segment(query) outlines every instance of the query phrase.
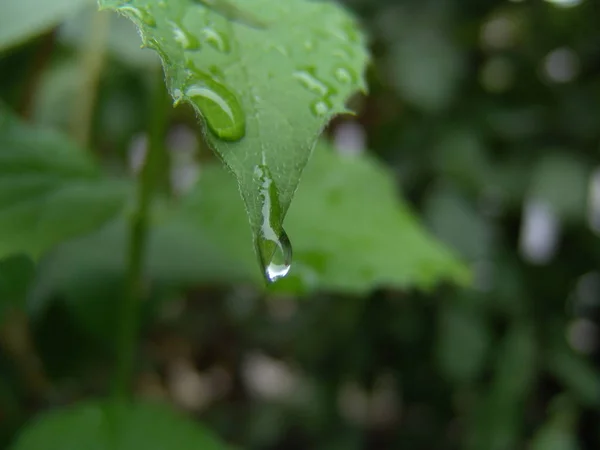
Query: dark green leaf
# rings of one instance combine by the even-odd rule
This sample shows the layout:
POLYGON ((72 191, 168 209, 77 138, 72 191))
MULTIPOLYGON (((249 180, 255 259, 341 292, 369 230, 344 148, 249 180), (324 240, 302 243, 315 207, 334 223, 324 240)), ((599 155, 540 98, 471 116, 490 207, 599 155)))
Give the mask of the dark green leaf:
POLYGON ((146 404, 116 404, 91 402, 48 413, 41 416, 22 431, 11 450, 46 450, 50 449, 73 450, 162 450, 166 449, 189 450, 219 450, 229 448, 202 426, 175 413, 166 406, 146 404))
POLYGON ((19 122, 4 109, 0 108, 0 258, 15 253, 27 254, 35 259, 61 241, 93 230, 122 211, 127 195, 127 186, 123 183, 103 176, 85 151, 75 146, 62 136, 51 131, 33 128, 19 122))

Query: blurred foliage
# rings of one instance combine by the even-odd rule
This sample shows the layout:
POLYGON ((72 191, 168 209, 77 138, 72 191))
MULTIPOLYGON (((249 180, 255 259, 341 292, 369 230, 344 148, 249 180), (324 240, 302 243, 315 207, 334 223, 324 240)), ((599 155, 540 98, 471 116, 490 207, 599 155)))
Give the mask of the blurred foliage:
POLYGON ((94 6, 73 15, 74 0, 64 12, 48 12, 41 21, 30 12, 47 9, 46 2, 22 1, 29 22, 19 25, 8 1, 0 4, 0 99, 22 119, 4 113, 0 121, 0 205, 22 205, 0 210, 0 305, 0 445, 22 450, 49 448, 61 436, 63 448, 127 448, 129 438, 145 448, 212 448, 213 432, 232 446, 257 449, 588 450, 600 448, 600 244, 600 180, 598 174, 600 138, 600 6, 597 1, 487 0, 436 1, 346 0, 370 36, 373 63, 369 75, 370 94, 350 101, 358 116, 335 119, 308 166, 285 222, 296 252, 291 276, 267 290, 262 289, 250 233, 233 179, 217 166, 198 129, 193 111, 181 106, 170 113, 171 195, 157 201, 146 262, 141 343, 136 361, 135 396, 142 402, 124 406, 85 400, 106 395, 115 349, 116 310, 123 297, 128 196, 104 197, 103 183, 123 193, 143 156, 151 82, 159 61, 151 50, 140 50, 134 27, 116 15, 109 18, 104 61, 93 118, 90 154, 66 138, 88 69, 84 63, 94 6), (42 215, 50 201, 61 204, 58 216, 42 215), (81 163, 64 167, 63 153, 72 152, 81 163), (28 175, 22 185, 10 180, 17 168, 28 175), (120 429, 108 429, 102 418, 113 414, 120 429), (88 158, 101 164, 105 174, 95 173, 88 158), (182 420, 171 408, 183 410, 190 419, 182 420))

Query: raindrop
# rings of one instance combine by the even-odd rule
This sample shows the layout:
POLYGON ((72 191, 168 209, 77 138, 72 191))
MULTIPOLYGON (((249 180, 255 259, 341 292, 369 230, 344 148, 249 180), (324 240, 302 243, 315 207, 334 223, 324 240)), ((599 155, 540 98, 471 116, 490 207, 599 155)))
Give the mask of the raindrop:
POLYGON ((332 93, 333 89, 325 83, 316 77, 314 69, 310 68, 306 68, 295 72, 293 77, 300 82, 304 87, 316 94, 322 96, 326 96, 331 93, 332 93))
POLYGON ((171 22, 170 24, 172 29, 174 40, 179 44, 186 50, 194 50, 198 49, 200 45, 198 39, 194 36, 175 24, 176 23, 171 22))
POLYGON ((339 67, 334 70, 334 75, 337 81, 344 84, 349 84, 355 81, 356 78, 351 70, 347 69, 343 67, 339 67))
POLYGON ((323 99, 312 103, 311 108, 311 110, 315 116, 321 117, 326 115, 331 112, 332 108, 332 105, 329 99, 323 99))
POLYGON ((236 95, 222 83, 218 81, 213 77, 194 68, 194 83, 189 85, 185 90, 184 97, 190 100, 199 111, 210 129, 218 138, 228 141, 237 141, 244 137, 245 133, 246 122, 244 112, 236 95))
POLYGON ((211 28, 205 28, 201 31, 207 43, 214 48, 219 51, 227 54, 230 50, 230 43, 227 37, 224 35, 211 28))
POLYGON ((263 164, 255 167, 254 174, 260 184, 260 200, 262 204, 262 221, 259 234, 256 238, 256 246, 265 277, 270 284, 286 276, 290 271, 292 259, 292 249, 290 241, 281 224, 282 218, 278 190, 265 163, 263 155, 263 164))

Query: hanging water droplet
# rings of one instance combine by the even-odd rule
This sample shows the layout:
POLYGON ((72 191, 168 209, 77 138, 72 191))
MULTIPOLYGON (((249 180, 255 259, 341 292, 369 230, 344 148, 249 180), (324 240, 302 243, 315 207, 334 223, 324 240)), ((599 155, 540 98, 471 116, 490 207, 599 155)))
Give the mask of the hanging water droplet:
POLYGON ((352 71, 343 67, 339 67, 334 70, 334 75, 337 81, 344 84, 349 84, 355 81, 355 77, 352 71))
POLYGON ((255 240, 258 253, 265 277, 270 284, 286 276, 290 271, 292 260, 292 248, 288 237, 281 225, 281 210, 277 188, 265 163, 263 155, 263 164, 255 167, 254 174, 260 184, 260 194, 262 218, 259 234, 255 240))
POLYGON ((145 9, 136 7, 129 4, 125 4, 118 7, 117 6, 117 10, 131 18, 136 19, 151 27, 156 27, 156 22, 153 16, 145 9))
POLYGON ((325 99, 315 101, 311 105, 311 110, 313 114, 319 117, 322 117, 326 115, 331 112, 333 106, 332 105, 329 99, 325 98, 325 99))
POLYGON ((227 87, 212 76, 198 70, 194 67, 194 72, 193 83, 186 87, 184 96, 194 104, 206 122, 211 131, 220 139, 228 141, 236 141, 244 137, 246 124, 245 115, 237 96, 227 87))
POLYGON ((333 88, 324 82, 319 79, 315 74, 315 70, 312 68, 305 68, 294 72, 293 76, 297 80, 306 88, 316 94, 321 96, 325 96, 329 95, 333 93, 333 88))
POLYGON ((181 45, 183 49, 188 50, 195 50, 199 48, 199 42, 197 38, 190 33, 186 31, 181 27, 172 22, 171 21, 170 25, 172 29, 174 39, 177 43, 181 45))
POLYGON ((228 53, 230 50, 230 44, 229 40, 226 35, 222 34, 211 28, 204 28, 202 31, 203 36, 208 44, 217 50, 224 53, 228 53))

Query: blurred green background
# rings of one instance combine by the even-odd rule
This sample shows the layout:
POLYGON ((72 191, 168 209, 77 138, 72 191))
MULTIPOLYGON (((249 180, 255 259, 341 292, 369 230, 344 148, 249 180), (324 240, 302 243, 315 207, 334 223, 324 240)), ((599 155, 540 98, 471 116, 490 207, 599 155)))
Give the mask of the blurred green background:
MULTIPOLYGON (((139 397, 169 402, 205 424, 230 443, 249 449, 580 450, 600 449, 600 154, 600 3, 596 0, 345 0, 370 37, 373 62, 368 71, 370 94, 351 100, 358 116, 337 118, 325 132, 340 161, 367 158, 376 168, 340 167, 350 207, 323 220, 327 208, 320 203, 329 171, 335 179, 336 161, 308 171, 292 210, 299 260, 283 287, 264 290, 257 281, 250 236, 234 186, 220 180, 189 109, 173 110, 169 140, 173 153, 172 190, 186 193, 198 177, 217 193, 201 205, 213 227, 228 230, 223 236, 200 235, 193 222, 168 223, 153 235, 135 392, 139 397), (427 264, 429 252, 451 252, 471 270, 470 282, 456 261, 427 264), (372 217, 370 234, 360 242, 351 231, 355 220, 372 217), (425 229, 445 245, 444 250, 420 235, 409 207, 425 229), (387 176, 381 192, 369 197, 369 187, 387 176), (389 186, 398 193, 397 203, 384 197, 389 186)), ((113 357, 115 313, 123 283, 124 232, 119 221, 56 247, 35 266, 29 258, 17 255, 0 261, 0 443, 7 447, 23 424, 37 413, 105 393, 113 357)), ((143 153, 151 82, 159 64, 154 52, 141 49, 133 25, 115 15, 107 19, 105 56, 85 38, 99 20, 92 1, 80 1, 80 11, 36 27, 30 39, 0 50, 0 98, 29 123, 74 135, 72 106, 85 86, 98 86, 90 143, 108 172, 125 175, 143 153), (103 68, 98 81, 89 74, 95 56, 103 68)), ((9 14, 5 10, 0 29, 8 30, 9 14)))

